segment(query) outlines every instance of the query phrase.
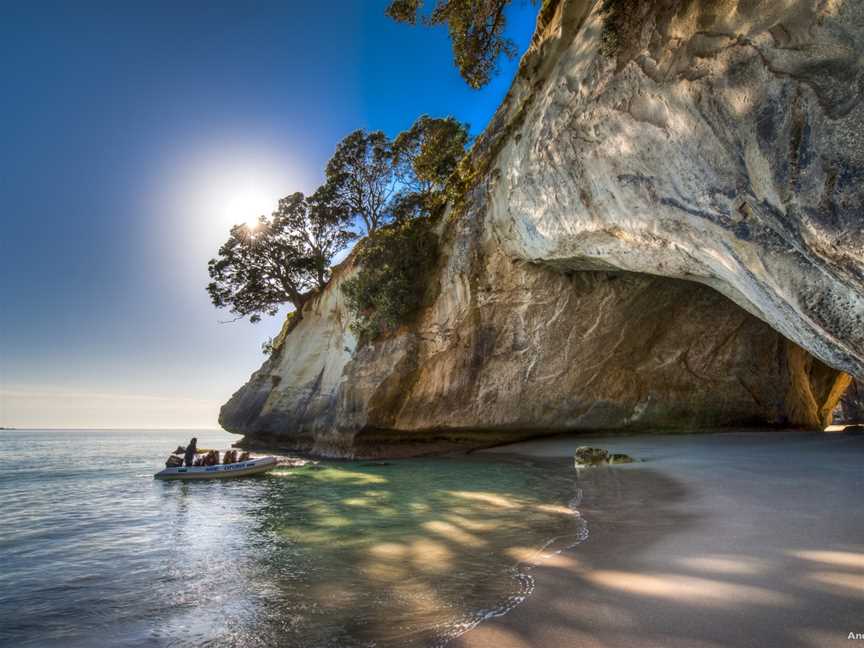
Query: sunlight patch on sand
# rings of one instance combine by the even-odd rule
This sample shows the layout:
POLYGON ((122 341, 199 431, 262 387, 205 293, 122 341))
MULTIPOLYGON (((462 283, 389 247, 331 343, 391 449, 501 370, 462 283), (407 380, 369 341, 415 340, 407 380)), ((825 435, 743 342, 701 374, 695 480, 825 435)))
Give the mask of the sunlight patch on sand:
POLYGON ((788 553, 799 559, 841 567, 845 567, 864 570, 864 554, 852 552, 832 551, 793 551, 788 553))
POLYGON ((724 556, 714 555, 712 556, 701 556, 681 558, 677 562, 682 566, 697 570, 718 573, 744 575, 751 575, 765 572, 765 567, 757 561, 746 557, 724 556))
POLYGON ((818 585, 843 597, 854 596, 860 598, 864 598, 864 575, 838 572, 814 572, 806 575, 805 580, 818 585))
POLYGON ((485 520, 472 519, 461 515, 448 515, 447 520, 469 531, 480 532, 490 532, 500 527, 500 520, 493 519, 485 520))
POLYGON ((580 563, 574 556, 563 552, 545 552, 536 548, 520 546, 514 546, 505 550, 505 554, 519 563, 532 565, 541 564, 548 566, 563 568, 574 570, 580 568, 580 563))
POLYGON ((733 584, 720 581, 676 575, 641 574, 632 572, 602 570, 585 572, 583 578, 599 586, 639 595, 668 599, 691 605, 725 607, 737 607, 743 604, 753 605, 789 606, 794 604, 794 599, 782 593, 758 587, 733 584))
POLYGON ((506 555, 521 563, 536 563, 544 554, 536 548, 515 546, 515 547, 508 548, 505 552, 506 555))
POLYGON ((391 563, 379 562, 375 562, 364 567, 362 571, 367 577, 373 581, 380 583, 395 583, 403 581, 409 577, 409 573, 401 567, 391 563))

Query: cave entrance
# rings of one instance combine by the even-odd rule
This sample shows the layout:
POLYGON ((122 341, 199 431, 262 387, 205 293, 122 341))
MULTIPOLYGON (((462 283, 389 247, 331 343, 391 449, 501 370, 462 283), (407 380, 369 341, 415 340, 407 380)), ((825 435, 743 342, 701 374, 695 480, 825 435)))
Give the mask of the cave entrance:
POLYGON ((440 344, 427 356, 422 344, 409 377, 399 383, 411 385, 410 394, 399 393, 398 414, 385 427, 418 430, 439 427, 444 429, 521 430, 534 435, 560 431, 782 427, 822 429, 831 424, 834 410, 851 382, 851 376, 829 367, 715 289, 695 281, 637 273, 569 268, 552 264, 516 262, 493 254, 487 260, 470 311, 453 333, 454 347, 442 352, 440 344))

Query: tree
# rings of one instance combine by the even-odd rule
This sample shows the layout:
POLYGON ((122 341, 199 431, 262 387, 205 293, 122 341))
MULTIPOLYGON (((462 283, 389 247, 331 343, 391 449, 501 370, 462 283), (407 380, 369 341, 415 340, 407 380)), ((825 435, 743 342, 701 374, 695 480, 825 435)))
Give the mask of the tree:
POLYGON ((346 228, 347 214, 322 188, 308 199, 300 192, 279 200, 278 209, 269 220, 262 215, 253 229, 243 224, 231 227, 229 239, 219 248, 218 257, 208 262, 208 271, 212 281, 207 287, 212 303, 218 308, 227 308, 239 318, 249 316, 252 323, 260 321, 261 314, 275 315, 281 304, 290 303, 299 311, 315 285, 322 289, 329 278, 329 265, 334 255, 345 246, 353 236, 346 228))
POLYGON ((438 241, 433 218, 446 204, 446 188, 464 155, 469 140, 468 127, 452 118, 432 118, 423 114, 407 131, 399 134, 389 146, 391 184, 395 190, 381 213, 396 221, 372 231, 357 247, 355 259, 359 269, 342 287, 352 318, 351 326, 362 344, 394 329, 414 316, 423 305, 430 274, 435 266, 438 254, 438 241))
POLYGON ((400 189, 394 199, 392 210, 397 220, 434 212, 443 207, 447 182, 465 153, 465 149, 469 141, 468 126, 451 117, 435 118, 424 115, 417 119, 410 129, 399 134, 393 142, 393 161, 395 173, 400 189))
POLYGON ((505 37, 506 19, 504 11, 511 0, 437 0, 433 9, 427 14, 421 16, 422 0, 392 0, 385 13, 396 21, 416 25, 418 21, 427 26, 446 24, 451 41, 455 64, 464 80, 473 88, 478 89, 485 85, 498 70, 498 60, 502 54, 511 59, 516 55, 516 46, 512 40, 505 37))
POLYGON ((393 167, 392 143, 382 131, 369 132, 357 130, 347 136, 339 143, 333 156, 327 164, 325 172, 326 177, 325 190, 333 201, 343 206, 351 217, 361 217, 370 235, 390 218, 388 210, 391 198, 396 190, 393 167))
POLYGON ((469 139, 467 126, 452 118, 433 118, 423 115, 410 128, 391 141, 383 132, 355 131, 341 141, 326 168, 327 181, 320 191, 326 194, 330 204, 341 206, 349 217, 361 219, 369 236, 390 221, 416 217, 433 213, 443 205, 444 187, 463 155, 469 139))
POLYGON ((329 280, 330 275, 329 268, 334 255, 346 247, 355 236, 347 227, 349 219, 347 208, 336 200, 331 189, 324 185, 308 198, 299 192, 280 200, 276 211, 273 215, 273 228, 284 233, 300 256, 308 258, 315 279, 319 288, 323 288, 329 280))

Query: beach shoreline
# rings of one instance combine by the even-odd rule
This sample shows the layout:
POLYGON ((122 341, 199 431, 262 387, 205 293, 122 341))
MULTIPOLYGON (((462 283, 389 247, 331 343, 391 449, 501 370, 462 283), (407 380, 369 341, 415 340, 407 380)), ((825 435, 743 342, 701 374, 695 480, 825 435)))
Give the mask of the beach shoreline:
POLYGON ((570 456, 578 445, 595 445, 643 459, 637 464, 582 470, 583 498, 579 511, 588 524, 588 539, 570 551, 551 557, 532 571, 537 584, 532 596, 508 615, 487 621, 449 644, 469 648, 572 646, 659 647, 780 646, 848 646, 849 634, 861 631, 861 612, 864 607, 864 511, 859 505, 864 476, 864 437, 839 433, 751 432, 712 435, 576 436, 526 442, 490 451, 542 457, 570 456))

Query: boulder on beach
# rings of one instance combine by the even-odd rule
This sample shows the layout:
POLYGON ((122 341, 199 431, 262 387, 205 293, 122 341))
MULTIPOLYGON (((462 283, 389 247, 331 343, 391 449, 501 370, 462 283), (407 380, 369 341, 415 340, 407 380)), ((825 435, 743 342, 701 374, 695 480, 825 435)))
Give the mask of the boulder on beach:
POLYGON ((574 458, 576 467, 585 467, 612 464, 622 464, 633 463, 635 460, 627 454, 619 453, 611 453, 607 450, 601 448, 584 446, 576 449, 574 458))
POLYGON ((605 449, 593 447, 579 447, 575 452, 575 462, 577 466, 591 466, 609 463, 610 457, 610 453, 605 449))

